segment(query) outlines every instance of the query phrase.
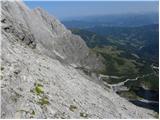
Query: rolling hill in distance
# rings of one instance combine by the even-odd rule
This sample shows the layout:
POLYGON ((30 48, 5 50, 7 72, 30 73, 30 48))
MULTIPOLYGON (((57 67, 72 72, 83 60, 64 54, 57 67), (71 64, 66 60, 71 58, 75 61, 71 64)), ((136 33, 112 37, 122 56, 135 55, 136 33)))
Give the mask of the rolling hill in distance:
POLYGON ((153 25, 148 25, 136 27, 105 27, 99 26, 83 29, 72 29, 73 32, 80 35, 86 42, 88 46, 92 48, 97 46, 102 47, 106 46, 107 45, 114 45, 118 47, 120 49, 126 50, 126 51, 131 53, 132 52, 137 54, 147 59, 149 58, 158 63, 158 59, 159 43, 159 35, 158 24, 151 24, 153 25))
POLYGON ((151 24, 158 24, 158 13, 154 12, 150 12, 152 13, 137 13, 121 14, 105 15, 90 16, 84 17, 79 17, 71 18, 67 20, 63 20, 62 22, 66 27, 71 28, 88 28, 98 26, 113 26, 126 27, 130 27, 141 26, 151 24))

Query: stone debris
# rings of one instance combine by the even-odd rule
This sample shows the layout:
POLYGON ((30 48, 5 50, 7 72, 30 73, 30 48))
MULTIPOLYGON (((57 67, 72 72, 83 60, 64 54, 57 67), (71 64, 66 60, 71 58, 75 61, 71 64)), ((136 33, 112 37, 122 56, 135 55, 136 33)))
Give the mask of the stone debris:
POLYGON ((138 107, 128 102, 128 101, 114 93, 106 90, 99 84, 93 81, 99 80, 96 77, 92 78, 82 73, 74 67, 85 67, 88 69, 102 69, 103 65, 100 56, 97 60, 95 55, 90 53, 84 41, 78 36, 73 34, 68 30, 55 18, 49 15, 45 11, 40 8, 33 10, 28 9, 23 2, 19 1, 10 2, 8 1, 1 1, 2 7, 2 15, 1 19, 2 37, 1 62, 2 60, 1 69, 1 118, 74 118, 145 118, 153 118, 154 114, 153 111, 138 107))

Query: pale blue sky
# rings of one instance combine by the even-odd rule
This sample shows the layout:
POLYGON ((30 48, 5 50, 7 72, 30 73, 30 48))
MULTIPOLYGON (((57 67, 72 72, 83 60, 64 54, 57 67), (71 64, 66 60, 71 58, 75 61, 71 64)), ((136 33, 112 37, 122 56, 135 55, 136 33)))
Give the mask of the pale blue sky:
POLYGON ((78 17, 97 15, 117 14, 132 13, 139 13, 154 12, 158 12, 158 1, 96 1, 92 2, 82 1, 45 1, 25 1, 26 4, 32 9, 36 8, 37 7, 41 7, 48 11, 51 14, 57 17, 62 20, 68 18, 73 17, 71 18, 75 17, 80 16, 78 17))

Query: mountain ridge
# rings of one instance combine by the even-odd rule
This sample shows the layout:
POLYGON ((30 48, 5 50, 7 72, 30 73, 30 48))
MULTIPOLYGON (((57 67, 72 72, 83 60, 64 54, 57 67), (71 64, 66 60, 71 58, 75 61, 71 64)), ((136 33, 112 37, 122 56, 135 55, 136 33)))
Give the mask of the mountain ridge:
POLYGON ((77 19, 75 18, 68 20, 63 20, 62 23, 68 28, 88 28, 97 26, 106 27, 108 26, 113 27, 135 27, 151 24, 158 24, 158 13, 156 12, 154 13, 147 13, 141 14, 137 13, 125 14, 117 14, 109 15, 95 16, 81 17, 77 19))
POLYGON ((74 68, 78 66, 98 70, 103 68, 101 61, 102 58, 90 53, 88 48, 83 40, 78 36, 73 34, 64 27, 58 20, 51 16, 41 9, 37 9, 32 11, 21 1, 16 1, 12 2, 8 1, 1 1, 2 7, 2 15, 1 19, 2 27, 2 38, 1 62, 2 60, 1 69, 1 118, 74 118, 154 118, 154 112, 150 110, 144 109, 136 106, 124 99, 120 97, 105 86, 100 84, 98 78, 95 73, 90 76, 86 75, 83 71, 74 68))

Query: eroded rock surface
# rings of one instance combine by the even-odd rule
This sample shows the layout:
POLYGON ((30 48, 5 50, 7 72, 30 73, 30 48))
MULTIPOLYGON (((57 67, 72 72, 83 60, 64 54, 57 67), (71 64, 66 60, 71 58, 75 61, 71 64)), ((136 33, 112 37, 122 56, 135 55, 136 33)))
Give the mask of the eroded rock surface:
POLYGON ((75 67, 85 67, 89 69, 94 69, 99 70, 103 68, 103 65, 101 61, 102 58, 90 53, 89 50, 83 40, 78 36, 74 35, 68 30, 56 19, 48 14, 43 10, 39 8, 32 11, 27 8, 22 2, 12 2, 2 1, 2 15, 1 19, 2 37, 1 43, 2 47, 1 52, 1 62, 2 60, 1 69, 1 118, 153 118, 154 112, 136 106, 112 92, 108 89, 93 81, 97 79, 96 77, 92 78, 84 74, 82 71, 75 69, 75 67))

